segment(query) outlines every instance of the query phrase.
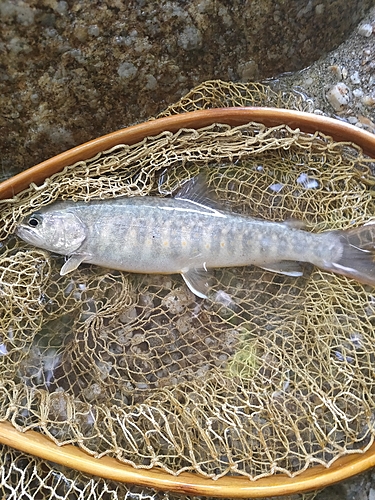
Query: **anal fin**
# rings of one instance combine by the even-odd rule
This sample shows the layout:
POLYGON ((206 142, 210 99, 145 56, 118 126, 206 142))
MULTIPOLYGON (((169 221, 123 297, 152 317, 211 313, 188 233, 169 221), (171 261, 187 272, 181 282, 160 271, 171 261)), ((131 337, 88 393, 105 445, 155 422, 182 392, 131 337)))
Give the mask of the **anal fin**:
POLYGON ((265 266, 260 266, 262 269, 273 272, 289 276, 298 277, 303 275, 303 272, 299 263, 295 261, 288 261, 284 260, 282 261, 269 263, 265 266))

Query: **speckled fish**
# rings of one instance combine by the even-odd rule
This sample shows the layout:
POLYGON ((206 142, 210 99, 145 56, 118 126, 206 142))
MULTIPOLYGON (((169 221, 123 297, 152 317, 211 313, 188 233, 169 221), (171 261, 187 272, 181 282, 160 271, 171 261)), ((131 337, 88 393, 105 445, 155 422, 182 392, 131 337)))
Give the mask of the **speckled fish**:
POLYGON ((70 201, 56 202, 26 217, 17 228, 16 234, 31 245, 68 257, 61 270, 61 276, 72 272, 82 263, 89 263, 114 269, 137 273, 181 274, 190 290, 200 297, 205 298, 207 291, 207 269, 238 266, 256 265, 265 269, 293 276, 300 276, 302 272, 298 262, 308 262, 322 269, 344 275, 363 283, 375 286, 375 265, 373 255, 375 243, 375 221, 355 229, 328 231, 317 234, 301 229, 301 224, 266 221, 252 218, 220 209, 215 201, 210 199, 200 181, 195 178, 187 183, 174 198, 148 197, 129 197, 106 200, 93 200, 87 203, 70 201))

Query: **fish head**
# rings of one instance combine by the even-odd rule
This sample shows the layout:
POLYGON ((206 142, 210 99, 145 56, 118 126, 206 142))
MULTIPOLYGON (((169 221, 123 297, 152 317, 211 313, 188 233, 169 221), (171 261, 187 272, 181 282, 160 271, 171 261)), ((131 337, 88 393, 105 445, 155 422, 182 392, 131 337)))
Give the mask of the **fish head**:
POLYGON ((41 210, 40 212, 35 212, 25 217, 21 223, 16 227, 16 234, 24 241, 34 246, 63 255, 69 255, 78 250, 86 238, 87 234, 86 226, 82 222, 79 217, 72 212, 66 211, 52 211, 50 212, 41 210))

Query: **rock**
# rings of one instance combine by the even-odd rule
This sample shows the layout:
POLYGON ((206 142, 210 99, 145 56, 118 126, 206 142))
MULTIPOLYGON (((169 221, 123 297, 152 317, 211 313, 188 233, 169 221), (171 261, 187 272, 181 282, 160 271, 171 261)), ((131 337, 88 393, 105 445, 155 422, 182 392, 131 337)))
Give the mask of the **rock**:
POLYGON ((357 71, 355 71, 350 77, 351 82, 356 85, 361 83, 360 77, 359 76, 359 72, 357 71))
POLYGON ((370 37, 373 31, 372 25, 368 24, 364 24, 359 27, 358 31, 361 36, 370 37))
POLYGON ((362 99, 362 103, 366 106, 374 106, 375 102, 375 97, 371 95, 364 95, 362 99))
POLYGON ((130 62, 124 62, 119 65, 117 72, 120 77, 126 80, 132 80, 135 76, 137 72, 137 67, 133 64, 130 62))
POLYGON ((340 82, 335 85, 328 91, 326 95, 327 99, 335 111, 340 111, 344 109, 350 101, 351 97, 351 91, 344 83, 340 82))
POLYGON ((234 81, 259 79, 302 68, 337 46, 361 19, 364 13, 372 4, 372 0, 247 0, 193 0, 187 3, 177 0, 113 2, 106 0, 81 0, 75 3, 62 0, 26 1, 1 0, 0 5, 1 28, 0 33, 0 125, 2 138, 0 152, 3 170, 12 173, 33 165, 68 148, 135 122, 143 121, 163 110, 200 82, 217 78, 234 81), (62 141, 57 141, 56 130, 66 131, 62 141))

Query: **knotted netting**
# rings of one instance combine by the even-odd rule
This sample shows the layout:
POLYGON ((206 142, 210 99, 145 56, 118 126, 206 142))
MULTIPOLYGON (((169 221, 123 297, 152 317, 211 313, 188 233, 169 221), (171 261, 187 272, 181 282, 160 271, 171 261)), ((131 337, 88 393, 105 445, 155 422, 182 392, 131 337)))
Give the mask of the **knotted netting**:
MULTIPOLYGON (((120 145, 71 166, 45 180, 42 186, 33 185, 10 200, 1 200, 0 249, 0 419, 9 421, 20 430, 35 429, 61 444, 72 443, 98 457, 108 455, 139 468, 158 466, 174 475, 188 470, 214 478, 230 474, 257 478, 278 473, 294 475, 316 464, 330 465, 337 457, 367 449, 374 440, 374 350, 375 295, 373 288, 307 265, 301 278, 279 275, 253 266, 215 270, 208 299, 196 298, 178 275, 157 276, 126 273, 84 264, 72 274, 59 276, 64 258, 33 247, 14 237, 14 229, 23 217, 58 199, 84 201, 125 196, 171 196, 187 180, 203 172, 209 186, 225 209, 272 221, 302 220, 312 232, 351 228, 367 223, 374 215, 372 161, 354 144, 336 142, 320 133, 312 135, 285 126, 267 127, 256 122, 236 127, 217 124, 197 130, 183 129, 176 133, 166 132, 131 146, 120 145)), ((212 106, 269 105, 308 109, 309 104, 297 94, 278 94, 261 85, 207 82, 167 110, 166 114, 212 106)), ((2 455, 4 470, 13 468, 10 450, 2 455)), ((64 471, 56 470, 57 477, 64 477, 64 471)), ((83 476, 76 484, 86 484, 83 476)))

